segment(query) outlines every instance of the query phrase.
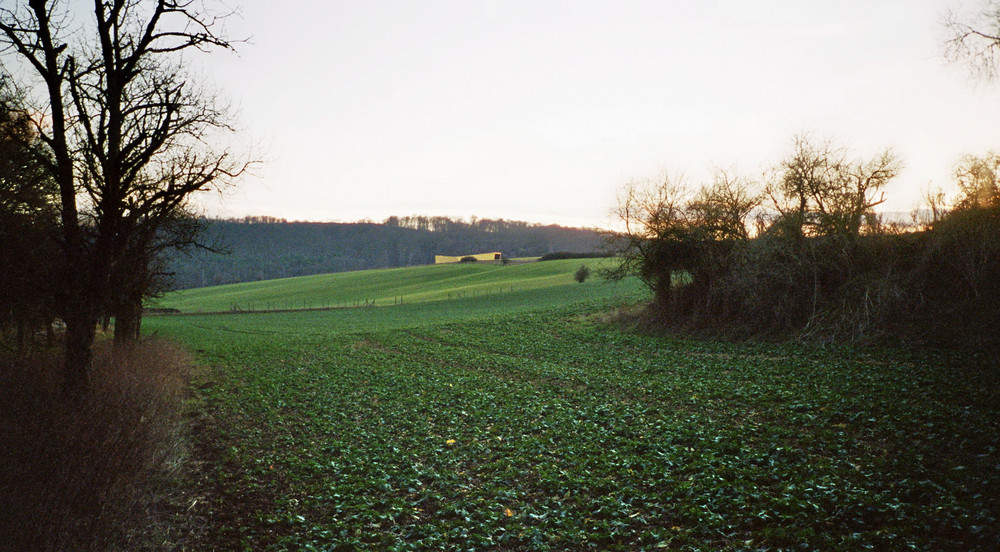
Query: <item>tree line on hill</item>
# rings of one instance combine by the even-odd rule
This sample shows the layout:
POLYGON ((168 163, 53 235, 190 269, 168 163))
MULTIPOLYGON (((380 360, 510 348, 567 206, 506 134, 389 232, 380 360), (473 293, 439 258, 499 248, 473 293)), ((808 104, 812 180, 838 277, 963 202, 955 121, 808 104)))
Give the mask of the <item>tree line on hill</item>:
POLYGON ((439 216, 414 216, 410 217, 390 217, 381 223, 367 222, 340 223, 292 222, 272 217, 252 217, 204 220, 202 241, 212 247, 171 254, 164 259, 163 271, 170 274, 169 286, 172 290, 232 283, 345 271, 433 264, 435 255, 460 255, 499 251, 507 258, 540 256, 554 252, 590 253, 602 248, 602 234, 596 230, 537 224, 499 219, 477 219, 465 220, 439 216))
POLYGON ((888 150, 869 158, 852 158, 844 149, 800 135, 791 153, 759 183, 721 170, 712 181, 693 191, 669 176, 627 185, 617 212, 627 230, 616 237, 615 246, 623 261, 610 275, 614 278, 636 273, 654 292, 652 312, 667 324, 703 329, 721 329, 754 336, 789 334, 827 340, 903 342, 1000 350, 1000 181, 1000 155, 966 156, 957 164, 954 175, 960 192, 947 206, 942 192, 927 194, 927 208, 914 214, 912 225, 888 224, 873 209, 885 200, 883 190, 898 173, 900 161, 888 150))

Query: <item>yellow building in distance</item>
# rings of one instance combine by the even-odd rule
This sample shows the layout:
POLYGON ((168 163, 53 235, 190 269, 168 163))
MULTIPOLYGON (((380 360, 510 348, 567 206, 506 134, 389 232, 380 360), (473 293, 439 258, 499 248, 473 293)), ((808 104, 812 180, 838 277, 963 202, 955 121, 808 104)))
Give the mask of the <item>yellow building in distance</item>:
POLYGON ((478 254, 457 256, 435 255, 435 264, 455 263, 466 257, 472 257, 479 261, 498 261, 502 259, 502 253, 498 252, 492 252, 488 253, 482 253, 478 254))

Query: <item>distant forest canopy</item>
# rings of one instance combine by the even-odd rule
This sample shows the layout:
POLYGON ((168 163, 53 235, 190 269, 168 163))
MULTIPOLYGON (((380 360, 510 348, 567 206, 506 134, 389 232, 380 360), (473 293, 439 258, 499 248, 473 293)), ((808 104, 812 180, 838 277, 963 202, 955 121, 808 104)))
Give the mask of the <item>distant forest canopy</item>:
POLYGON ((390 217, 381 223, 367 221, 347 223, 295 222, 268 216, 251 216, 237 219, 206 219, 204 231, 200 241, 218 251, 201 249, 186 253, 171 253, 165 261, 164 271, 173 274, 168 285, 169 289, 183 289, 215 285, 335 272, 432 264, 436 255, 464 255, 498 250, 507 258, 540 256, 555 252, 591 253, 602 249, 603 239, 599 230, 564 227, 498 219, 456 219, 440 216, 420 216, 390 217))

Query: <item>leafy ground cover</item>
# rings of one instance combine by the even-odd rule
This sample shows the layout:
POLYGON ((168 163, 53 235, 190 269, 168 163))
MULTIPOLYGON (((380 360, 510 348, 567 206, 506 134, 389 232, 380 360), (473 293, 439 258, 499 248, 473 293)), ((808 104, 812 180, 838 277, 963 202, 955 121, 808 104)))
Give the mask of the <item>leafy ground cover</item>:
MULTIPOLYGON (((608 311, 621 301, 598 293, 574 304, 552 292, 563 305, 504 302, 502 294, 372 309, 231 316, 156 317, 146 326, 187 342, 209 368, 198 380, 197 457, 205 462, 195 511, 206 519, 201 549, 305 550, 994 550, 1000 543, 1000 442, 996 374, 980 357, 951 353, 701 341, 642 335, 606 323, 608 311)), ((638 299, 636 287, 625 298, 638 299)))

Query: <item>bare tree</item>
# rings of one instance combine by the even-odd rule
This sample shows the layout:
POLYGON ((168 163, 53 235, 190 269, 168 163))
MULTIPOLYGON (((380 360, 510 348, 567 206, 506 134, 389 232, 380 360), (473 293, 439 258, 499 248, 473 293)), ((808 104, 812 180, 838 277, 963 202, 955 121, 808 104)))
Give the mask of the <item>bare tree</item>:
POLYGON ((831 235, 842 235, 853 239, 865 232, 873 232, 877 227, 877 219, 873 209, 885 201, 884 189, 888 182, 897 176, 902 167, 901 161, 891 150, 886 149, 870 159, 861 159, 842 165, 834 183, 826 192, 826 196, 818 195, 815 199, 820 212, 820 224, 823 233, 831 235))
POLYGON ((756 185, 748 179, 731 171, 717 169, 712 183, 701 188, 691 203, 690 207, 696 219, 696 223, 712 239, 720 241, 744 241, 750 238, 749 222, 753 214, 758 211, 761 205, 762 195, 755 189, 756 185))
POLYGON ((913 224, 916 228, 925 230, 932 227, 946 216, 949 211, 948 204, 944 190, 939 187, 927 186, 921 190, 920 204, 911 213, 911 219, 913 224))
POLYGON ((683 273, 690 282, 695 295, 705 295, 714 280, 727 266, 735 246, 749 239, 748 223, 751 214, 760 207, 760 194, 754 192, 752 183, 745 178, 720 170, 711 184, 703 186, 692 196, 680 180, 665 174, 658 180, 632 181, 623 188, 615 213, 624 230, 611 235, 612 250, 622 262, 607 275, 618 278, 634 273, 653 291, 655 305, 662 313, 672 310, 674 280, 683 273))
POLYGON ((900 171, 902 164, 893 152, 887 149, 870 159, 849 160, 844 149, 835 147, 829 142, 817 143, 807 136, 801 135, 795 138, 793 153, 779 166, 776 177, 766 186, 766 193, 779 217, 772 229, 792 234, 800 241, 803 237, 823 235, 843 237, 852 240, 875 227, 874 208, 885 201, 883 189, 900 171))
POLYGON ((973 75, 989 80, 997 79, 1000 59, 1000 1, 988 0, 977 14, 971 16, 950 11, 945 16, 945 25, 948 35, 945 45, 945 56, 953 62, 965 62, 973 75))
POLYGON ((159 294, 166 288, 171 274, 164 269, 164 253, 170 250, 181 250, 196 248, 217 251, 216 249, 199 241, 203 223, 181 207, 173 210, 163 210, 143 218, 133 230, 118 260, 119 265, 112 275, 110 286, 111 294, 106 303, 105 316, 114 316, 114 340, 116 344, 125 344, 139 340, 144 300, 159 294))
POLYGON ((992 151, 982 156, 970 155, 964 156, 956 166, 954 172, 954 178, 959 188, 959 195, 956 206, 958 208, 991 208, 1000 207, 1000 156, 992 151))
POLYGON ((777 171, 778 177, 767 184, 765 191, 771 202, 771 206, 778 214, 777 228, 781 231, 791 233, 796 239, 800 240, 810 233, 810 228, 815 226, 815 209, 811 202, 816 193, 827 188, 832 179, 831 174, 842 161, 843 153, 833 148, 829 142, 815 143, 806 135, 797 135, 794 140, 793 153, 781 163, 777 171))
POLYGON ((150 251, 145 241, 155 236, 157 224, 182 209, 193 193, 227 182, 244 171, 247 163, 235 161, 231 152, 213 146, 213 132, 229 130, 227 112, 214 98, 195 89, 180 64, 179 53, 192 50, 232 49, 231 43, 217 32, 219 19, 198 10, 193 0, 94 0, 91 21, 74 28, 67 1, 27 0, 0 9, 0 32, 8 57, 20 59, 24 68, 38 78, 26 84, 45 109, 35 125, 54 157, 49 168, 59 186, 65 272, 64 318, 67 325, 66 388, 75 391, 85 390, 97 317, 118 294, 111 287, 137 279, 126 275, 151 260, 145 256, 135 262, 136 251, 150 251))
POLYGON ((623 227, 622 231, 609 233, 610 250, 620 259, 619 265, 605 274, 609 277, 617 280, 634 273, 654 292, 654 302, 662 309, 669 308, 673 283, 673 273, 684 269, 683 254, 680 250, 687 241, 690 219, 687 208, 688 192, 684 187, 682 178, 673 179, 669 174, 664 173, 658 180, 635 180, 628 183, 621 190, 614 214, 623 227))

